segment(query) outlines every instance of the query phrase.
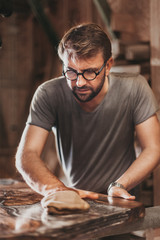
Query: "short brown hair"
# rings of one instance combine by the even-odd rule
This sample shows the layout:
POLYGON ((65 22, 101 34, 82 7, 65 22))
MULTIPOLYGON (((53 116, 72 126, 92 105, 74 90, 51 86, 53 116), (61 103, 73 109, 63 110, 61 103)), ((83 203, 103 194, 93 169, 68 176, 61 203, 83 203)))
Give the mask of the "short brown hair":
POLYGON ((65 51, 67 52, 70 57, 74 55, 75 56, 79 58, 89 58, 94 56, 101 51, 103 55, 104 61, 109 59, 111 56, 111 44, 110 40, 107 35, 103 30, 101 27, 96 24, 92 23, 86 23, 88 24, 83 24, 76 26, 72 28, 67 32, 66 33, 61 40, 58 47, 58 54, 61 60, 63 60, 63 55, 65 51))

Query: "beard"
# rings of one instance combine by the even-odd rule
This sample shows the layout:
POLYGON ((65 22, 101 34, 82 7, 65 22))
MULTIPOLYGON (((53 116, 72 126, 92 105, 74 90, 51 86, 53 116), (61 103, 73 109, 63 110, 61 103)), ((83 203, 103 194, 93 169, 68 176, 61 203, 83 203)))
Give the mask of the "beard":
POLYGON ((79 101, 85 103, 83 102, 87 102, 91 100, 98 95, 102 88, 104 84, 105 80, 105 74, 104 74, 98 86, 94 89, 93 88, 89 86, 77 87, 78 86, 73 87, 72 92, 76 99, 79 100, 79 101), (77 90, 83 90, 90 91, 90 93, 81 93, 77 90))

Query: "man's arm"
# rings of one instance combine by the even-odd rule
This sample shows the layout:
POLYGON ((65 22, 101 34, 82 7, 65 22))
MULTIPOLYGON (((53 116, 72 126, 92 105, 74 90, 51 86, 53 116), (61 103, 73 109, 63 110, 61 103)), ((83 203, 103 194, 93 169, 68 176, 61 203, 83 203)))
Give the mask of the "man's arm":
MULTIPOLYGON (((46 166, 45 164, 40 157, 47 139, 49 132, 46 130, 42 128, 35 126, 31 125, 27 125, 24 131, 17 151, 16 158, 16 166, 18 170, 21 174, 28 185, 35 191, 39 193, 44 196, 54 192, 59 191, 71 190, 71 189, 65 186, 57 177, 52 174, 46 166)), ((95 199, 99 197, 97 194, 88 193, 87 191, 84 191, 80 190, 82 191, 77 191, 81 197, 86 197, 95 199)))
POLYGON ((137 125, 135 129, 136 129, 136 133, 140 143, 142 150, 141 154, 138 157, 123 175, 116 181, 121 184, 125 187, 126 190, 122 189, 118 187, 112 187, 109 191, 108 195, 113 196, 120 197, 128 199, 135 199, 135 197, 130 195, 128 191, 133 188, 145 179, 158 165, 160 161, 160 125, 156 115, 154 115, 145 121, 137 125))
POLYGON ((64 190, 65 188, 64 184, 55 177, 48 169, 43 162, 40 157, 48 136, 49 132, 46 130, 36 126, 31 125, 27 125, 23 133, 18 149, 16 156, 16 166, 18 170, 22 175, 24 179, 31 188, 37 192, 43 195, 47 195, 50 190, 51 189, 60 190, 60 189, 64 190))

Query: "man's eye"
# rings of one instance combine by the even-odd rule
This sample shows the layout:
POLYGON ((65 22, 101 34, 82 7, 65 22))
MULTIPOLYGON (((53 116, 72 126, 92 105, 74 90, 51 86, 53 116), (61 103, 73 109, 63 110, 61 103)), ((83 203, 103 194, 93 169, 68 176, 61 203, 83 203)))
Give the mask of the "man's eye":
POLYGON ((76 72, 76 70, 72 69, 68 68, 70 69, 66 69, 66 71, 76 72))

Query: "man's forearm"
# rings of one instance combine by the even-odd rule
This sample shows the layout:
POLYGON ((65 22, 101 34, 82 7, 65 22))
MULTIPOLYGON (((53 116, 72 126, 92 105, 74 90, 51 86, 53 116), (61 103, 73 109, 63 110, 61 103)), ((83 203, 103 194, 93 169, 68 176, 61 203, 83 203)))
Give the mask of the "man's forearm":
POLYGON ((133 200, 135 199, 135 196, 130 195, 129 191, 145 179, 156 167, 159 163, 160 159, 159 148, 151 149, 148 148, 143 151, 142 152, 140 155, 133 163, 123 175, 118 179, 115 181, 123 185, 124 189, 120 187, 114 186, 109 189, 108 194, 110 196, 117 197, 121 197, 126 199, 133 200))
POLYGON ((21 154, 18 150, 16 157, 16 166, 18 170, 21 174, 28 185, 35 191, 43 195, 44 196, 52 192, 60 190, 64 190, 67 188, 57 177, 53 175, 45 165, 44 163, 36 153, 32 152, 28 152, 21 154))
POLYGON ((133 188, 141 182, 158 166, 160 159, 159 153, 159 149, 157 148, 145 148, 139 156, 128 169, 118 180, 117 178, 117 182, 121 183, 125 188, 128 191, 133 188))

